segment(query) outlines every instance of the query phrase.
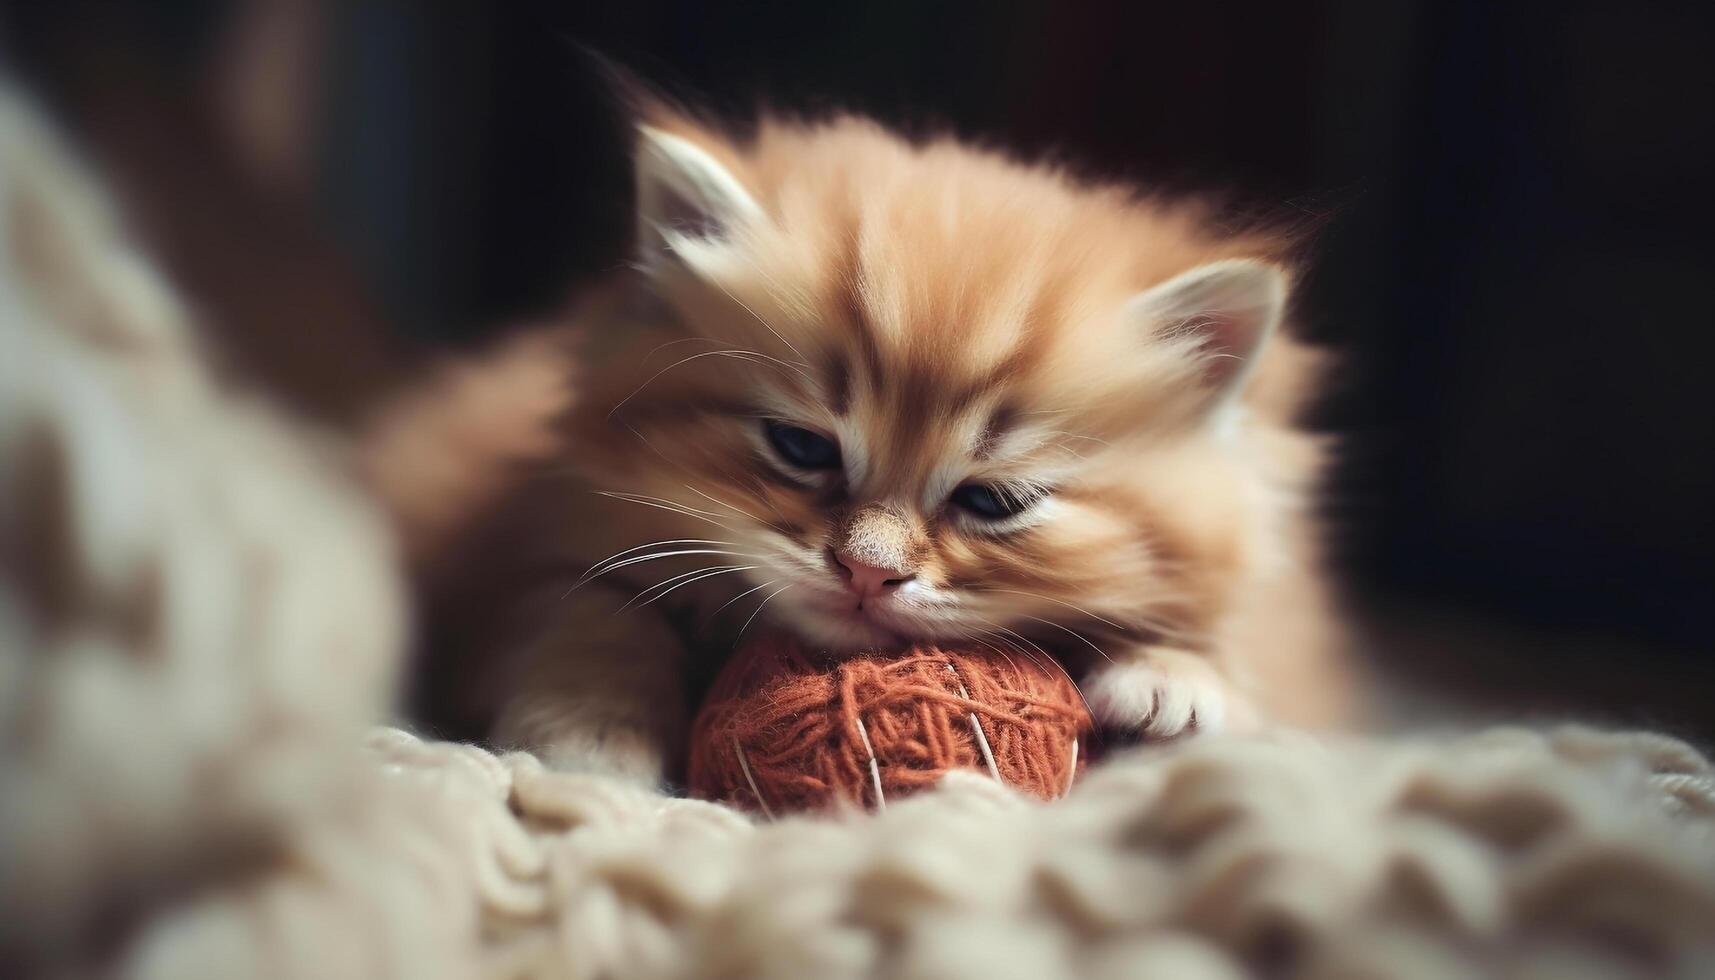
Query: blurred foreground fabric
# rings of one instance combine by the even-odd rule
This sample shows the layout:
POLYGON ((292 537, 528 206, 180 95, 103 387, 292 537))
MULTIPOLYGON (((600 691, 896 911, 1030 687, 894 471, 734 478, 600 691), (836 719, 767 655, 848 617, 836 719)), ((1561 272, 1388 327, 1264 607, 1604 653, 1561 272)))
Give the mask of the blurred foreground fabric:
POLYGON ((403 647, 404 591, 389 537, 333 437, 294 421, 213 375, 186 310, 126 240, 108 205, 49 131, 10 94, 0 94, 0 975, 11 977, 1127 977, 1595 977, 1715 975, 1715 768, 1688 745, 1652 733, 1502 729, 1439 738, 1318 740, 1283 731, 1252 739, 1207 739, 1137 751, 1099 766, 1063 802, 1035 804, 971 773, 877 815, 850 813, 758 824, 733 811, 596 777, 551 773, 528 756, 420 740, 387 724, 403 647))

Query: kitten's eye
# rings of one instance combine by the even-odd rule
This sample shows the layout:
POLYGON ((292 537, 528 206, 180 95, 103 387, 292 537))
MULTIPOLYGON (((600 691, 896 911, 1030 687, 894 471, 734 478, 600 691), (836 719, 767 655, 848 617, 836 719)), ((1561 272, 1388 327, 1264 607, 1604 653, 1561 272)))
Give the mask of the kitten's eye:
POLYGON ((833 440, 807 429, 776 421, 767 421, 765 425, 765 433, 771 446, 788 463, 796 467, 809 470, 823 470, 840 468, 841 454, 838 446, 833 440))
POLYGON ((1024 499, 1002 487, 983 484, 966 484, 957 488, 950 497, 952 503, 972 514, 987 520, 1000 520, 1012 517, 1024 511, 1030 505, 1030 501, 1024 499))

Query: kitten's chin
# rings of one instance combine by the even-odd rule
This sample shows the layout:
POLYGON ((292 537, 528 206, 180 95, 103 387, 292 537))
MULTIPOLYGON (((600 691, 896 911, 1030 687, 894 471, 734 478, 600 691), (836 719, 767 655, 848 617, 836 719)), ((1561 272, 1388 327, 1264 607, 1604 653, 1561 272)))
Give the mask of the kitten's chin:
POLYGON ((808 608, 790 606, 780 610, 778 616, 783 626, 795 633, 804 641, 840 653, 856 653, 899 649, 909 645, 914 638, 883 626, 861 612, 808 608))

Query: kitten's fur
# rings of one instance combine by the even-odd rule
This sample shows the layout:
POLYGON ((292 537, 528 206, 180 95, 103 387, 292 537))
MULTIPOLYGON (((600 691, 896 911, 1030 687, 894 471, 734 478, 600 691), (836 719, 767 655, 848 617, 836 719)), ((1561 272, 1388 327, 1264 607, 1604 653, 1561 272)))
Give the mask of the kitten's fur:
POLYGON ((1325 724, 1345 705, 1326 596, 1305 521, 1320 445, 1293 424, 1316 360, 1281 330, 1291 277, 1283 243, 1265 235, 1217 234, 1199 206, 1150 200, 944 140, 913 144, 858 118, 809 125, 769 120, 742 143, 680 115, 657 111, 638 134, 638 262, 588 297, 571 321, 579 343, 576 405, 538 351, 464 366, 455 389, 417 400, 390 420, 377 465, 403 514, 445 515, 476 500, 493 502, 483 531, 443 553, 431 630, 469 657, 435 666, 497 741, 534 748, 555 764, 658 778, 671 768, 687 712, 687 680, 729 653, 741 628, 785 627, 822 646, 852 650, 919 638, 983 644, 1022 658, 1052 650, 1081 674, 1086 696, 1105 722, 1156 736, 1251 724, 1263 716, 1325 724), (764 432, 771 419, 837 439, 842 466, 809 472, 787 464, 764 432), (990 524, 948 502, 958 486, 998 483, 1036 503, 1015 519, 990 524), (437 426, 463 434, 458 452, 419 471, 400 441, 434 447, 437 426), (898 581, 856 611, 846 567, 866 564, 898 581), (503 497, 490 475, 525 457, 534 467, 503 497))

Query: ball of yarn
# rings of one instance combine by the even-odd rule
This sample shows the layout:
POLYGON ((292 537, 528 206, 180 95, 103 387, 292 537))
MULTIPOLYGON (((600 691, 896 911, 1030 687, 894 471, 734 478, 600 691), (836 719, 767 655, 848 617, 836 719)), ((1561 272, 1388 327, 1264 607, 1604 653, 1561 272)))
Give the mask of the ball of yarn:
POLYGON ((692 794, 772 815, 849 803, 878 807, 937 782, 949 770, 962 767, 984 772, 1022 792, 1045 800, 1064 795, 1083 763, 1092 722, 1077 688, 1059 667, 1017 653, 920 647, 895 655, 870 655, 830 660, 818 657, 783 635, 769 633, 743 648, 716 680, 692 728, 688 776, 692 794))

